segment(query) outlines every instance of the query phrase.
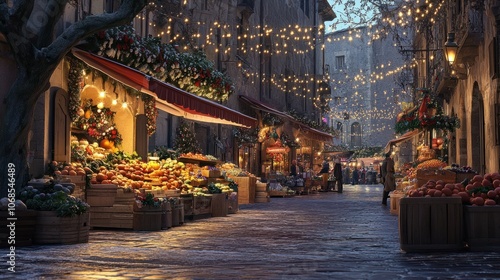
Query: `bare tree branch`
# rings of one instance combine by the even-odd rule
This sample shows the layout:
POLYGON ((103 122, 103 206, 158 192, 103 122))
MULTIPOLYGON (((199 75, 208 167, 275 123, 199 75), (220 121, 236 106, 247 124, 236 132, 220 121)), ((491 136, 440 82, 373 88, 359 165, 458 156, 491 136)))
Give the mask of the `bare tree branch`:
POLYGON ((44 34, 44 36, 40 36, 37 41, 37 46, 39 47, 46 46, 52 41, 53 35, 55 31, 55 26, 60 19, 63 14, 65 10, 65 7, 69 0, 50 0, 45 7, 44 12, 47 16, 47 21, 39 30, 38 34, 44 34))
POLYGON ((105 28, 109 28, 129 23, 147 4, 149 0, 124 0, 119 8, 116 12, 109 14, 104 14, 93 16, 89 16, 84 19, 73 24, 52 42, 47 48, 43 48, 39 55, 44 56, 49 61, 58 61, 63 56, 75 45, 81 40, 86 37, 105 28))

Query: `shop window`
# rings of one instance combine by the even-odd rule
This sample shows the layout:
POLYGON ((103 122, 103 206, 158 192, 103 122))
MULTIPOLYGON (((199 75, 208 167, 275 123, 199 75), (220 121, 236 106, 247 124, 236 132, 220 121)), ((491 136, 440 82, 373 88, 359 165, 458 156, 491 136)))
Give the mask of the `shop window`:
POLYGON ((345 56, 343 55, 341 56, 336 56, 335 59, 336 65, 336 69, 339 70, 345 69, 345 56))

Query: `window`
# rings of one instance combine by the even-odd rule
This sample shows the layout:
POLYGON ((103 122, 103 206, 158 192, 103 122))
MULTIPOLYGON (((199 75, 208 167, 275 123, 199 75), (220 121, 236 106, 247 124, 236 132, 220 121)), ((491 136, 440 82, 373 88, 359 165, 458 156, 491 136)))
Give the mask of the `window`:
POLYGON ((333 97, 334 105, 341 105, 341 100, 342 98, 338 96, 335 96, 333 97))
POLYGON ((300 3, 300 7, 304 12, 304 13, 308 18, 309 16, 310 9, 309 4, 309 0, 301 0, 300 3))
POLYGON ((340 70, 345 68, 345 56, 341 55, 343 56, 337 56, 335 57, 336 67, 337 70, 340 70))

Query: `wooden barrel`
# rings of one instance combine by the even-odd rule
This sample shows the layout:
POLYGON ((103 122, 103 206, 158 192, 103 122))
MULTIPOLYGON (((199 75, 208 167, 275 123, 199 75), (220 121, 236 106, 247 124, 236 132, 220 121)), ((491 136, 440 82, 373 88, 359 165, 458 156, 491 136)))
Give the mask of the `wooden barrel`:
POLYGON ((57 211, 37 211, 38 213, 36 223, 34 238, 33 242, 36 244, 66 244, 87 243, 89 240, 89 232, 90 226, 89 217, 89 213, 85 213, 78 216, 70 217, 57 217, 57 211))
POLYGON ((137 208, 135 203, 134 205, 133 222, 133 229, 139 231, 154 231, 161 230, 162 226, 162 207, 146 206, 141 207, 143 208, 137 208))
POLYGON ((181 214, 180 213, 181 210, 177 205, 172 208, 172 227, 180 226, 180 218, 181 214))
POLYGON ((23 246, 28 246, 32 245, 33 241, 33 237, 35 230, 37 211, 32 210, 28 210, 24 211, 16 210, 15 212, 15 216, 8 216, 9 211, 0 211, 0 247, 4 248, 12 246, 18 247, 23 246), (11 229, 8 225, 12 222, 16 223, 15 224, 15 228, 11 229), (12 231, 12 236, 11 240, 15 240, 15 244, 12 243, 13 241, 9 245, 9 238, 11 235, 12 231), (9 218, 14 218, 17 220, 6 220, 9 218))
POLYGON ((267 190, 267 183, 256 183, 256 192, 266 192, 267 190))
POLYGON ((167 201, 162 204, 162 219, 161 217, 162 223, 162 229, 167 229, 172 227, 172 211, 170 203, 167 201))
POLYGON ((257 191, 255 195, 255 202, 258 203, 265 203, 270 202, 269 193, 266 191, 257 191))
POLYGON ((117 186, 112 184, 93 184, 92 187, 86 190, 86 201, 90 206, 101 207, 110 207, 114 204, 117 194, 117 186))
POLYGON ((227 216, 228 212, 228 201, 227 196, 224 192, 220 194, 215 194, 212 196, 211 207, 211 211, 212 217, 223 217, 227 216))

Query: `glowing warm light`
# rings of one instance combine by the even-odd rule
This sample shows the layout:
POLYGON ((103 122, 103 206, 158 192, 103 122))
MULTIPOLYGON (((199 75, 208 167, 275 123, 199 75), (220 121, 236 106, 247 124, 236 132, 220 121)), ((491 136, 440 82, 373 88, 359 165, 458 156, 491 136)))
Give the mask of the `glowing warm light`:
POLYGON ((124 109, 128 107, 128 106, 127 102, 123 102, 122 104, 122 108, 124 108, 124 109))
POLYGON ((105 91, 101 91, 100 93, 99 91, 99 98, 105 98, 106 96, 106 92, 105 91))
POLYGON ((104 108, 104 103, 103 102, 99 102, 97 105, 97 108, 101 109, 104 108))

